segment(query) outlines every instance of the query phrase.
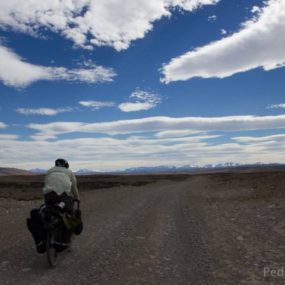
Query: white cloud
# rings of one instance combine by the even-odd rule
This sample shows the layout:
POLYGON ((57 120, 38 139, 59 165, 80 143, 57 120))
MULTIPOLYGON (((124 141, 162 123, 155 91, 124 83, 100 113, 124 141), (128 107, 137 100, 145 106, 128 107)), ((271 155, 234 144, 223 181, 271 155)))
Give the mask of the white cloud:
POLYGON ((16 87, 24 87, 36 81, 41 80, 57 80, 74 81, 90 83, 94 83, 108 81, 112 81, 112 78, 116 75, 112 69, 94 65, 87 68, 81 68, 73 69, 69 70, 63 67, 48 67, 37 65, 31 64, 26 62, 20 57, 15 53, 6 47, 0 45, 0 80, 6 85, 16 87))
POLYGON ((14 140, 18 138, 19 137, 18 135, 10 134, 0 134, 0 141, 7 140, 14 140))
POLYGON ((80 101, 79 104, 85 107, 89 107, 95 110, 96 110, 107 107, 114 107, 116 104, 114 102, 104 101, 94 101, 90 100, 92 101, 80 101))
POLYGON ((16 112, 21 113, 19 114, 30 115, 37 115, 52 116, 56 115, 60 113, 69 112, 70 112, 74 109, 67 107, 69 108, 59 108, 55 109, 49 108, 39 108, 35 109, 27 108, 20 108, 16 109, 16 112))
POLYGON ((278 108, 283 109, 285 108, 285 103, 280 103, 282 104, 277 104, 271 105, 266 108, 271 109, 280 109, 278 108))
POLYGON ((262 9, 261 8, 257 6, 253 6, 251 10, 252 13, 260 14, 262 11, 262 9))
POLYGON ((23 1, 14 0, 0 1, 0 26, 3 29, 10 29, 35 35, 43 33, 42 27, 60 34, 73 41, 75 45, 92 49, 92 45, 100 46, 105 45, 114 47, 118 51, 128 48, 131 41, 143 38, 147 32, 153 28, 153 22, 158 20, 165 16, 169 17, 174 8, 182 9, 186 11, 192 11, 204 5, 216 4, 219 0, 112 0, 72 0, 62 1, 58 0, 42 2, 44 1, 27 0, 23 1))
POLYGON ((124 112, 131 112, 147 110, 152 109, 154 107, 153 104, 152 104, 148 102, 134 102, 136 103, 128 102, 124 102, 126 103, 122 103, 119 105, 119 109, 124 112))
POLYGON ((275 135, 266 136, 258 137, 233 137, 232 139, 239 142, 240 143, 247 143, 258 142, 262 142, 271 141, 269 142, 276 141, 284 141, 285 139, 285 134, 279 134, 275 135))
POLYGON ((224 29, 221 29, 220 31, 222 35, 226 35, 227 33, 228 32, 224 29))
POLYGON ((217 163, 233 161, 241 163, 268 162, 285 162, 285 134, 282 140, 277 141, 273 139, 265 141, 261 138, 256 137, 256 141, 251 141, 247 143, 231 142, 224 142, 218 143, 213 140, 217 135, 194 136, 179 138, 158 139, 151 137, 142 137, 113 138, 107 137, 91 138, 64 139, 53 141, 40 141, 0 140, 0 147, 1 151, 0 164, 6 166, 24 168, 32 168, 36 167, 47 168, 52 166, 54 159, 60 156, 68 159, 72 169, 87 168, 98 170, 108 170, 123 169, 129 167, 147 166, 168 165, 182 165, 189 164, 202 165, 210 163, 217 163), (29 155, 33 149, 33 156, 29 155))
POLYGON ((197 131, 202 132, 219 131, 229 132, 251 130, 278 129, 285 129, 285 115, 280 115, 276 116, 238 116, 216 117, 184 117, 180 118, 162 117, 150 117, 139 119, 113 121, 109 122, 90 123, 76 122, 56 122, 45 124, 30 124, 28 127, 37 131, 36 137, 54 138, 58 135, 68 133, 80 132, 83 133, 97 133, 114 135, 119 134, 144 133, 149 132, 176 131, 197 131))
POLYGON ((208 17, 208 21, 212 23, 216 22, 217 18, 217 16, 216 15, 212 15, 208 17))
POLYGON ((1 122, 0 123, 0 130, 2 128, 6 128, 7 126, 5 123, 1 122))
POLYGON ((160 138, 173 138, 184 137, 192 135, 199 133, 200 133, 200 131, 188 130, 175 130, 171 131, 162 131, 155 134, 155 137, 160 138))
POLYGON ((165 2, 167 6, 171 8, 175 8, 176 7, 181 8, 187 11, 192 11, 204 5, 212 5, 216 4, 221 0, 166 0, 165 2))
MULTIPOLYGON (((162 81, 166 83, 174 81, 190 79, 194 77, 211 78, 211 77, 222 78, 238 73, 261 67, 266 71, 285 66, 285 52, 284 48, 285 44, 285 0, 268 0, 266 5, 260 11, 252 20, 243 23, 241 30, 229 36, 217 41, 196 49, 171 60, 168 64, 164 65, 162 69, 163 76, 162 81)), ((255 7, 254 11, 257 11, 255 7)))
POLYGON ((52 163, 51 158, 64 157, 69 160, 72 168, 91 168, 99 170, 111 170, 143 165, 154 165, 160 162, 169 164, 171 159, 175 163, 180 161, 183 153, 183 162, 189 159, 188 154, 194 150, 198 150, 206 146, 208 141, 214 136, 199 136, 201 137, 182 138, 176 140, 172 139, 158 139, 130 137, 124 139, 108 138, 89 138, 73 139, 53 141, 0 141, 0 147, 2 152, 0 160, 1 165, 8 165, 18 167, 34 168, 39 166, 44 167, 50 167, 52 163), (30 149, 33 149, 33 157, 30 156, 30 149))
POLYGON ((6 47, 0 46, 0 80, 6 85, 14 86, 19 87, 23 87, 35 81, 43 79, 49 79, 50 75, 46 68, 41 66, 33 65, 23 61, 20 57, 6 47))
POLYGON ((161 100, 160 96, 154 93, 149 92, 140 90, 141 89, 138 89, 132 93, 129 98, 130 102, 125 102, 118 105, 119 109, 124 112, 132 112, 137 111, 148 110, 154 108, 155 106, 161 102, 161 100))

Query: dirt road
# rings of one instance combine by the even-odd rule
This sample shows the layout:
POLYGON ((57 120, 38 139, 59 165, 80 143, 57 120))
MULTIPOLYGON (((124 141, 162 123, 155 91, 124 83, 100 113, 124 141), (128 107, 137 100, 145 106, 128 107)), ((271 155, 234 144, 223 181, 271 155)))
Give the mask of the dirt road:
POLYGON ((53 269, 48 268, 45 255, 36 254, 31 237, 25 227, 25 219, 31 208, 40 205, 35 201, 18 201, 7 199, 0 199, 0 224, 1 228, 0 241, 0 284, 35 284, 39 285, 62 284, 172 284, 281 284, 285 284, 285 267, 283 277, 281 269, 285 266, 284 249, 285 225, 282 219, 285 213, 284 196, 269 195, 260 199, 254 195, 255 187, 244 187, 242 183, 236 185, 235 189, 229 189, 230 180, 210 176, 196 176, 180 182, 162 181, 139 187, 120 187, 84 192, 81 197, 85 226, 84 232, 74 240, 72 252, 62 254, 57 267, 53 269), (276 276, 270 271, 264 268, 277 271, 276 276))

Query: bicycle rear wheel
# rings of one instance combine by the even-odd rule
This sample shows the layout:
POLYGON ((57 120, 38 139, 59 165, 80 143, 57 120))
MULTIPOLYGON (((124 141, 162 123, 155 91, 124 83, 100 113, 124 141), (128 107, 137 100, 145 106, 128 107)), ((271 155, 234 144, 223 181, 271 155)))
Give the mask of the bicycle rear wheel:
POLYGON ((47 233, 47 235, 46 248, 48 264, 52 267, 56 266, 57 262, 57 258, 58 254, 56 250, 54 249, 53 244, 54 235, 52 230, 47 233))

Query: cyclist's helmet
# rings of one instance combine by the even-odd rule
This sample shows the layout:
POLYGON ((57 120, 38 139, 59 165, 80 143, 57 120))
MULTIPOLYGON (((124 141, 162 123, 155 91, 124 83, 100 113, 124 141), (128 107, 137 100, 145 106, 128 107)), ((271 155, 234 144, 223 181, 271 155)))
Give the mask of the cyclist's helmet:
POLYGON ((62 158, 58 158, 55 162, 55 166, 64 167, 68 169, 69 168, 69 164, 68 161, 62 158))

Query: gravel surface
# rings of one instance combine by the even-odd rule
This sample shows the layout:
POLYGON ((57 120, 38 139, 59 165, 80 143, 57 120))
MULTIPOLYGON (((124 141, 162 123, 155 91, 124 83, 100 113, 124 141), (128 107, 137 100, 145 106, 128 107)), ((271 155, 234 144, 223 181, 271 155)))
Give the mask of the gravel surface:
POLYGON ((268 178, 258 179, 253 176, 218 175, 197 175, 180 182, 162 181, 138 187, 127 186, 84 192, 81 196, 85 231, 74 240, 71 253, 61 253, 57 268, 49 269, 47 263, 46 256, 37 254, 31 237, 25 226, 25 220, 31 208, 40 206, 40 201, 18 201, 11 199, 0 199, 0 284, 31 284, 44 285, 57 284, 61 285, 84 284, 200 284, 285 284, 285 268, 282 276, 282 269, 285 265, 285 227, 284 216, 285 212, 284 191, 269 183, 268 178))

